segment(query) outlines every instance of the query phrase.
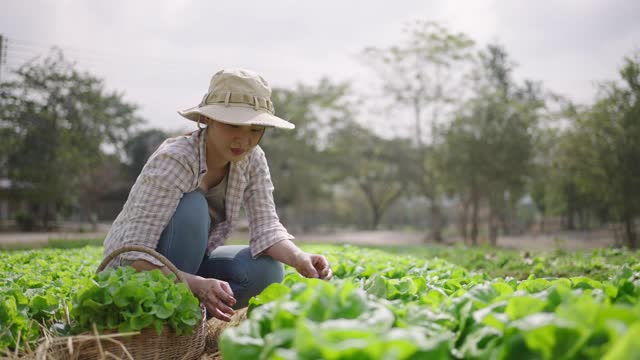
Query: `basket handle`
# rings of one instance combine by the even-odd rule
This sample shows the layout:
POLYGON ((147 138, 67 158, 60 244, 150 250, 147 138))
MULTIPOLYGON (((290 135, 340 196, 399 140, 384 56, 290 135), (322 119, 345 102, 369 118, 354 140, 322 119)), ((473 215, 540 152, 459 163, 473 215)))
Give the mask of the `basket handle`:
POLYGON ((188 285, 187 281, 183 277, 180 273, 178 269, 163 255, 153 249, 145 246, 135 245, 130 245, 119 248, 115 250, 105 257, 97 268, 96 273, 103 271, 110 262, 117 256, 123 253, 128 252, 134 251, 138 252, 142 252, 152 256, 158 260, 170 270, 175 274, 178 279, 188 285))

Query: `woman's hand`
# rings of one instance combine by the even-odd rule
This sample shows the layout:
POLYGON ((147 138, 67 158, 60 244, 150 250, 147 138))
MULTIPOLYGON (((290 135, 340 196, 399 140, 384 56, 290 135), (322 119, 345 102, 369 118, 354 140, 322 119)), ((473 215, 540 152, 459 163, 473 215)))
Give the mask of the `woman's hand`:
MULTIPOLYGON (((230 321, 234 312, 231 306, 235 305, 236 301, 233 294, 232 290, 227 282, 215 279, 204 278, 199 276, 179 271, 180 275, 187 283, 192 292, 205 306, 208 312, 216 318, 225 321, 230 321)), ((159 267, 139 258, 130 265, 139 271, 146 271, 156 269, 160 269, 165 275, 171 273, 167 266, 159 267)))
POLYGON ((330 265, 326 258, 321 255, 307 253, 298 248, 291 240, 283 240, 273 245, 264 252, 276 260, 293 267, 303 276, 311 278, 319 278, 325 280, 331 279, 333 275, 330 265))
POLYGON ((231 306, 235 305, 236 301, 232 291, 228 283, 220 280, 207 278, 198 277, 192 279, 189 284, 192 291, 200 300, 205 306, 208 312, 214 317, 223 321, 230 321, 234 312, 231 306))
POLYGON ((333 275, 331 268, 327 259, 323 255, 312 254, 300 251, 296 255, 296 259, 294 265, 295 269, 302 275, 309 278, 317 278, 325 280, 331 279, 333 275))

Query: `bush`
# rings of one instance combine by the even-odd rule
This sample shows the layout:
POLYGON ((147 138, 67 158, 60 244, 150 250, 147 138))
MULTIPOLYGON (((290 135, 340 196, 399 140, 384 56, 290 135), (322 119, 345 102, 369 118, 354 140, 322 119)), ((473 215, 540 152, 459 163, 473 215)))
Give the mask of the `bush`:
POLYGON ((20 212, 15 215, 15 220, 18 227, 21 231, 32 231, 35 229, 36 225, 35 217, 32 213, 28 212, 20 212))

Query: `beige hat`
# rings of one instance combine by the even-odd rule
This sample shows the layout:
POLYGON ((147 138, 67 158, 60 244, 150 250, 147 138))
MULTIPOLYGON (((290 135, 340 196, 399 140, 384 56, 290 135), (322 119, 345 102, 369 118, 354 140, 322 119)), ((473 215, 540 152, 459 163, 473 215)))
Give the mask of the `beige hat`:
POLYGON ((293 129, 295 125, 274 115, 274 106, 270 99, 271 89, 267 82, 255 72, 243 69, 224 69, 213 75, 207 92, 198 106, 177 112, 183 117, 198 122, 200 115, 225 123, 236 125, 258 125, 269 126, 287 129, 293 129))

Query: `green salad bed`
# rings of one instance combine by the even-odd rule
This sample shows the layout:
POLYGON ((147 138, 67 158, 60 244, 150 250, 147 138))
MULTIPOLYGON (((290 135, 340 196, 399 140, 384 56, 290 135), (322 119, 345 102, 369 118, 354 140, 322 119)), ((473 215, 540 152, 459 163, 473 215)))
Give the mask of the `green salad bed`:
MULTIPOLYGON (((224 359, 600 359, 631 359, 640 356, 640 272, 637 253, 616 249, 574 253, 527 253, 458 247, 444 248, 399 248, 373 249, 350 246, 323 246, 305 246, 310 251, 324 254, 330 259, 335 276, 330 282, 303 278, 289 268, 283 283, 272 285, 250 301, 248 317, 237 327, 225 329, 219 341, 224 359)), ((79 249, 0 252, 0 349, 27 351, 36 347, 44 331, 63 323, 72 323, 63 330, 71 334, 95 324, 102 329, 110 328, 125 331, 168 324, 178 331, 186 331, 199 320, 198 306, 186 289, 174 286, 158 273, 139 274, 123 269, 99 275, 93 274, 103 252, 99 246, 79 249), (148 283, 144 290, 133 284, 148 283)))

